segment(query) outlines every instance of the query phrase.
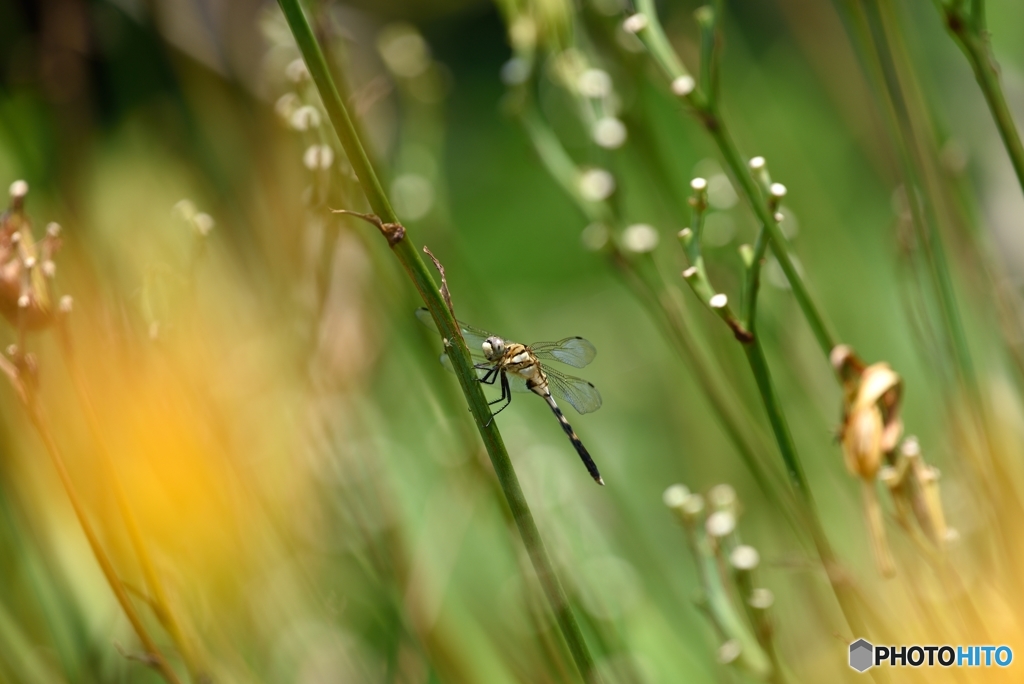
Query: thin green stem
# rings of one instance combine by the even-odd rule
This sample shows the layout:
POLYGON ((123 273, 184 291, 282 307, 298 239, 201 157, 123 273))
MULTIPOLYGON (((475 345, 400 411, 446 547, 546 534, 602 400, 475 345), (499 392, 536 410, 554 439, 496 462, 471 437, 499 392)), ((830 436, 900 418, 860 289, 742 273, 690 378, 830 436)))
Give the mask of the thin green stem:
POLYGON ((999 68, 992 56, 988 33, 984 23, 984 3, 980 0, 973 0, 970 16, 965 16, 960 8, 940 5, 948 31, 968 60, 997 127, 1021 187, 1024 192, 1024 147, 1020 134, 1007 103, 999 77, 999 68))
POLYGON ((703 232, 704 216, 708 206, 707 201, 706 180, 696 178, 691 185, 695 192, 690 202, 692 208, 690 228, 682 230, 679 236, 691 266, 681 274, 699 299, 721 318, 732 331, 735 337, 742 342, 747 342, 752 334, 745 328, 733 311, 726 296, 717 292, 708 277, 701 249, 701 239, 703 232))
MULTIPOLYGON (((792 289, 794 295, 826 359, 836 345, 836 341, 817 305, 812 298, 789 253, 787 242, 765 198, 722 119, 717 103, 712 101, 699 89, 682 96, 715 142, 734 180, 761 223, 767 228, 773 251, 792 289)), ((638 0, 636 4, 647 20, 644 26, 637 34, 671 83, 688 73, 671 48, 657 17, 654 0, 638 0)))
MULTIPOLYGON (((666 331, 669 338, 687 366, 692 372, 722 428, 765 495, 779 506, 795 530, 800 529, 800 516, 794 511, 794 503, 775 469, 765 466, 741 427, 751 422, 749 417, 738 416, 734 407, 740 403, 736 397, 722 388, 724 383, 713 370, 712 362, 701 349, 683 317, 681 303, 675 300, 663 278, 656 276, 656 281, 643 272, 618 246, 613 237, 606 248, 610 262, 636 296, 666 331)), ((607 202, 595 202, 582 197, 577 181, 577 167, 558 139, 533 107, 526 103, 520 113, 520 119, 537 152, 549 173, 575 201, 578 208, 589 221, 602 223, 612 230, 618 229, 621 222, 607 202)), ((692 229, 699 233, 701 229, 702 213, 696 211, 692 229)), ((702 299, 706 304, 715 292, 708 292, 702 299)))
POLYGON ((716 112, 712 116, 717 125, 709 130, 734 178, 739 184, 742 192, 758 219, 767 231, 771 249, 791 286, 795 298, 826 360, 837 342, 818 306, 814 301, 788 250, 788 242, 783 234, 776 218, 756 182, 724 123, 716 112))
POLYGON ((430 312, 435 323, 449 349, 448 353, 510 509, 554 616, 583 680, 596 683, 600 678, 569 602, 543 544, 538 530, 470 359, 469 353, 453 314, 443 300, 431 274, 411 239, 401 227, 358 135, 298 0, 278 0, 323 102, 329 117, 370 205, 384 227, 391 225, 391 233, 385 232, 392 250, 403 266, 430 312))
POLYGON ((686 532, 691 552, 697 565, 698 575, 704 590, 708 615, 725 638, 736 640, 741 646, 737 664, 759 679, 768 679, 772 676, 773 666, 768 654, 763 650, 755 635, 734 606, 730 592, 721 576, 719 561, 714 552, 711 543, 698 518, 676 509, 686 532))
POLYGON ((919 172, 924 166, 908 106, 898 76, 895 62, 886 32, 880 8, 875 0, 864 0, 862 6, 898 131, 897 141, 906 184, 907 202, 913 222, 921 238, 949 341, 957 367, 958 378, 972 400, 979 401, 981 396, 954 292, 951 275, 935 216, 926 216, 917 194, 918 189, 923 189, 919 172))
POLYGON ((746 293, 745 300, 747 305, 746 326, 748 330, 754 330, 756 326, 757 298, 760 285, 760 275, 765 257, 769 239, 766 228, 762 225, 756 240, 751 261, 746 274, 746 293))

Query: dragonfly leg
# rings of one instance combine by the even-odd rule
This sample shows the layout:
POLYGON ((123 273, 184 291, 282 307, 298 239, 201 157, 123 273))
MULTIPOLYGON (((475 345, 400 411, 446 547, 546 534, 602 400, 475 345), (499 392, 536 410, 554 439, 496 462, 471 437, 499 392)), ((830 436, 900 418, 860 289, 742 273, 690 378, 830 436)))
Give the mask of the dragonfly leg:
POLYGON ((479 379, 481 383, 486 384, 493 385, 497 379, 497 375, 499 371, 497 367, 489 364, 476 364, 474 368, 481 369, 487 369, 487 373, 483 377, 479 379))
POLYGON ((493 421, 497 414, 506 408, 511 402, 511 391, 508 379, 505 372, 500 372, 502 395, 498 400, 489 403, 492 404, 503 401, 505 402, 497 411, 493 411, 490 419, 484 427, 488 427, 493 421))

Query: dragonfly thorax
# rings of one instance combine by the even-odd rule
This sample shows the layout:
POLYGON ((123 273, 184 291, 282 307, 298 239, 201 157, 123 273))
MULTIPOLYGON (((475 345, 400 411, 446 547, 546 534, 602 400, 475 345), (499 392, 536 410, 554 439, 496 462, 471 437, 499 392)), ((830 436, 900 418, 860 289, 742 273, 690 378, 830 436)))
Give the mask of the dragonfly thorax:
POLYGON ((485 339, 481 346, 486 359, 490 361, 495 361, 501 358, 505 352, 505 342, 502 338, 495 336, 490 336, 485 339))

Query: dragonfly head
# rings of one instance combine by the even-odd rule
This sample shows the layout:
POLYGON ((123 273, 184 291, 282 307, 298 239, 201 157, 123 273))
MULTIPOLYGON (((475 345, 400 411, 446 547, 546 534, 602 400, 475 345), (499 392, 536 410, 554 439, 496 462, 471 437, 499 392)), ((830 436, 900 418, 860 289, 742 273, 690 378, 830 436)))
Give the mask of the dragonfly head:
POLYGON ((492 336, 486 339, 482 344, 482 349, 485 357, 490 361, 494 361, 498 359, 504 354, 505 348, 505 342, 500 337, 492 336))

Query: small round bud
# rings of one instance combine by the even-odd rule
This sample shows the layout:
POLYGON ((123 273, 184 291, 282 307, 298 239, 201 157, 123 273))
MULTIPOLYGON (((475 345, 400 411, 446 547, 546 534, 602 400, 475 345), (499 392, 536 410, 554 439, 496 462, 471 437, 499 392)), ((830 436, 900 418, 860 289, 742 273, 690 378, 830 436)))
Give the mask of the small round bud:
POLYGON ((769 191, 772 196, 777 198, 781 198, 785 196, 787 192, 787 187, 780 183, 772 183, 770 186, 769 191))
POLYGON ((609 149, 615 149, 621 147, 624 143, 627 137, 627 131, 623 122, 616 118, 612 117, 603 117, 594 123, 591 132, 592 137, 595 143, 604 148, 609 149))
POLYGON ((56 264, 51 260, 47 260, 41 263, 41 269, 43 273, 46 277, 51 278, 55 277, 56 271, 56 264))
POLYGON ((17 304, 19 308, 28 308, 31 302, 31 298, 28 294, 24 294, 18 297, 17 304))
POLYGON ((303 59, 297 58, 288 64, 285 69, 285 76, 291 81, 295 83, 301 82, 309 78, 309 71, 303 59))
POLYGON ((602 98, 608 96, 612 90, 612 82, 610 76, 606 71, 595 68, 590 68, 583 71, 576 80, 576 88, 584 97, 593 98, 602 98))
POLYGON ((23 262, 26 269, 31 269, 35 267, 36 263, 36 258, 32 256, 25 257, 23 262))
POLYGON ((11 200, 17 201, 23 199, 27 194, 29 190, 29 186, 27 182, 23 180, 16 180, 9 186, 9 193, 11 200))
POLYGON ((760 559, 758 551, 754 547, 747 545, 738 545, 730 554, 729 561, 733 568, 743 571, 752 571, 759 565, 760 559))
POLYGON ((766 159, 762 156, 755 156, 748 161, 749 167, 752 171, 759 171, 765 168, 766 164, 766 159))
POLYGON ((208 213, 200 212, 193 217, 193 224, 201 236, 206 236, 211 232, 215 225, 215 221, 208 213))
POLYGON ((197 212, 197 209, 194 203, 188 199, 181 199, 172 208, 172 215, 185 221, 189 221, 193 219, 197 212))
POLYGON ((580 175, 578 183, 579 190, 583 197, 591 201, 601 201, 606 199, 612 195, 616 188, 616 183, 612 174, 605 169, 593 168, 585 171, 580 175))
POLYGON ((520 14, 512 23, 509 27, 509 36, 512 46, 524 50, 532 50, 536 45, 538 34, 538 29, 537 24, 531 16, 527 14, 520 14))
POLYGON ((296 93, 290 92, 281 96, 275 103, 274 107, 275 113, 279 116, 286 122, 290 122, 291 117, 296 110, 301 106, 301 101, 299 97, 296 93))
POLYGON ((638 33, 649 25, 648 19, 643 13, 636 13, 625 19, 622 25, 623 28, 626 32, 634 34, 638 33))
POLYGON ((634 224, 627 227, 623 234, 623 245, 630 251, 638 253, 646 253, 652 251, 657 245, 659 241, 659 234, 652 226, 645 224, 634 224))
POLYGON ((708 302, 710 307, 714 309, 719 309, 723 308, 727 305, 728 301, 728 297, 723 293, 719 293, 712 296, 708 302))
POLYGON ((774 603, 774 595, 772 591, 766 588, 754 588, 747 600, 748 604, 752 607, 761 610, 768 610, 774 603))
POLYGON ((678 237, 682 239, 689 239, 693 234, 691 229, 689 227, 679 230, 678 237))
POLYGON ((919 442, 916 436, 910 435, 904 439, 900 447, 901 453, 907 457, 916 457, 920 455, 921 451, 919 442))
POLYGON ((723 643, 718 649, 716 654, 718 661, 722 664, 728 664, 732 663, 738 659, 742 651, 741 645, 739 641, 734 639, 730 639, 723 643))
POLYGON ((711 488, 708 493, 708 499, 711 506, 717 510, 732 510, 735 506, 737 502, 737 495, 735 490, 731 485, 725 484, 720 484, 711 488))
POLYGON ((663 495, 663 503, 669 508, 674 509, 682 507, 685 503, 687 498, 691 495, 687 487, 681 484, 675 484, 666 489, 663 495))
POLYGON ((697 275, 698 271, 697 267, 692 266, 685 269, 682 273, 682 277, 687 280, 697 275))
POLYGON ((716 538, 720 538, 729 535, 735 530, 736 522, 735 516, 731 513, 727 511, 717 511, 709 515, 705 524, 705 528, 709 536, 716 538))
POLYGON ((289 121, 292 128, 298 131, 305 131, 310 129, 319 127, 321 120, 320 112, 314 107, 310 105, 305 105, 295 110, 291 115, 289 121))
POLYGON ((500 71, 500 77, 502 82, 506 85, 512 86, 524 83, 528 80, 530 73, 530 64, 525 60, 514 56, 503 64, 500 71))
POLYGON ((20 231, 16 231, 11 234, 10 238, 9 238, 12 245, 16 245, 20 243, 22 237, 20 231))
POLYGON ((696 85, 695 79, 689 75, 683 75, 674 79, 671 84, 671 89, 674 94, 680 97, 684 97, 692 93, 696 85))
POLYGON ((57 237, 60 235, 62 228, 58 223, 54 222, 50 222, 46 227, 46 234, 51 237, 57 237))
POLYGON ((785 218, 782 212, 776 212, 773 216, 774 220, 778 223, 781 223, 784 219, 785 218))
POLYGON ((687 518, 694 519, 702 513, 705 507, 704 498, 698 494, 691 494, 684 502, 681 507, 681 511, 687 518))
POLYGON ((333 163, 334 157, 334 152, 329 146, 323 145, 311 145, 305 152, 303 156, 303 163, 307 169, 314 170, 324 170, 330 168, 333 163))
POLYGON ((59 309, 61 312, 66 314, 71 312, 73 308, 73 298, 69 295, 65 295, 60 298, 59 304, 59 309))
POLYGON ((694 191, 699 192, 706 190, 707 186, 707 180, 701 177, 698 177, 691 180, 690 186, 694 191))

